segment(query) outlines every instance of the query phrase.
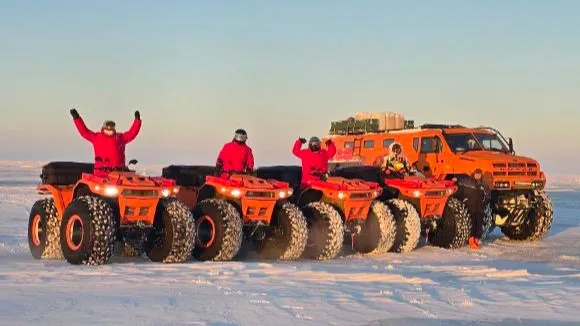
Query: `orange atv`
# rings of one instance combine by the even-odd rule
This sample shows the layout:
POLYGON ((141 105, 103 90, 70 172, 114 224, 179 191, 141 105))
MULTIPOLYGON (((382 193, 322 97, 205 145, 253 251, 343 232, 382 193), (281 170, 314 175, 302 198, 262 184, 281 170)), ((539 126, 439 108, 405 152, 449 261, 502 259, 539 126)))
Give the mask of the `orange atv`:
MULTIPOLYGON (((174 197, 176 189, 174 181, 158 177, 151 177, 140 175, 127 168, 117 169, 101 168, 109 174, 103 178, 93 174, 93 164, 69 162, 52 162, 43 167, 41 176, 42 184, 37 187, 39 194, 53 196, 37 201, 33 206, 30 213, 28 232, 29 245, 33 258, 58 259, 64 257, 70 264, 97 265, 106 264, 112 256, 116 240, 131 243, 138 252, 145 252, 153 262, 178 263, 185 262, 190 255, 194 244, 195 229, 192 215, 185 205, 174 197)), ((136 164, 137 160, 130 160, 129 165, 136 164)))
POLYGON ((428 235, 429 242, 439 247, 456 249, 462 247, 467 242, 471 229, 471 219, 467 209, 463 203, 452 195, 457 191, 457 187, 453 181, 440 181, 433 178, 426 178, 419 173, 396 170, 386 174, 379 166, 350 166, 335 168, 331 174, 351 178, 357 178, 378 183, 384 188, 380 198, 393 212, 397 225, 397 235, 391 251, 398 252, 408 252, 414 249, 418 244, 422 230, 428 235))
POLYGON ((292 190, 287 183, 271 180, 261 179, 248 174, 230 174, 224 178, 215 176, 216 168, 212 166, 179 166, 173 165, 163 168, 162 176, 176 180, 180 190, 177 197, 183 200, 193 211, 196 229, 196 245, 192 255, 199 260, 228 261, 233 259, 239 251, 244 237, 253 239, 256 247, 261 256, 268 259, 293 260, 300 258, 305 248, 307 237, 307 225, 303 214, 296 206, 283 200, 292 194, 292 190))
POLYGON ((302 168, 298 166, 272 166, 259 168, 256 173, 262 178, 272 178, 285 181, 292 185, 295 190, 294 195, 288 199, 302 209, 307 219, 309 230, 308 243, 305 250, 304 256, 311 259, 324 260, 333 259, 342 249, 345 233, 351 236, 351 246, 357 251, 363 253, 383 253, 388 251, 393 244, 395 233, 395 228, 393 216, 388 207, 375 199, 381 194, 381 189, 378 184, 355 179, 351 180, 320 174, 320 180, 311 181, 305 188, 301 189, 301 180, 302 168))

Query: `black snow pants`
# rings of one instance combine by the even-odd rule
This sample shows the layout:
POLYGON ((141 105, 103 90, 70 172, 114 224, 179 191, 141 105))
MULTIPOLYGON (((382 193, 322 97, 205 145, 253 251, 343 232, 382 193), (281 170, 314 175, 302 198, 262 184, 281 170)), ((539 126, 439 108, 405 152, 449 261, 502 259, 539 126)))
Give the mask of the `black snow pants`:
POLYGON ((481 238, 483 233, 483 228, 485 213, 485 207, 488 203, 489 197, 489 191, 486 184, 482 181, 477 181, 472 178, 459 181, 459 189, 457 195, 461 200, 463 200, 472 218, 472 226, 471 235, 477 238, 481 238))

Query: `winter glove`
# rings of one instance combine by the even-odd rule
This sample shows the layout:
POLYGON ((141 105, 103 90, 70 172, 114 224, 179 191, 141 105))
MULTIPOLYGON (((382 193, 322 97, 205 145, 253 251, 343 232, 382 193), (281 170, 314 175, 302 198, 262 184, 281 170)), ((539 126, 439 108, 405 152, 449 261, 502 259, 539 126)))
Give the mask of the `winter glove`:
POLYGON ((331 141, 333 140, 329 139, 325 141, 325 143, 327 146, 331 143, 333 142, 331 141))
POLYGON ((250 168, 246 168, 245 171, 246 174, 251 175, 253 174, 253 170, 250 168))
POLYGON ((304 138, 299 138, 299 139, 302 144, 306 143, 306 139, 304 138))
POLYGON ((70 110, 70 113, 74 120, 75 119, 76 119, 80 117, 80 116, 77 111, 77 110, 73 108, 73 109, 70 110))
POLYGON ((140 120, 140 113, 137 109, 134 113, 135 119, 140 120))

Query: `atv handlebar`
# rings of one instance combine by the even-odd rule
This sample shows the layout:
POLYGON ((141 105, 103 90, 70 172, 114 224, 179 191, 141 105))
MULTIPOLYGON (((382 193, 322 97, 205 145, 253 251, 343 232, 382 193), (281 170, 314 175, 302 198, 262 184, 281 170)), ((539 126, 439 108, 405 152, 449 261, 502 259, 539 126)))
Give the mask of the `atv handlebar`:
MULTIPOLYGON (((136 165, 139 161, 135 159, 131 159, 126 166, 115 167, 105 166, 100 167, 95 169, 107 172, 135 172, 134 170, 130 170, 128 166, 131 165, 136 165)), ((107 163, 110 161, 107 159, 103 160, 103 159, 99 157, 95 157, 95 162, 100 162, 107 163)))

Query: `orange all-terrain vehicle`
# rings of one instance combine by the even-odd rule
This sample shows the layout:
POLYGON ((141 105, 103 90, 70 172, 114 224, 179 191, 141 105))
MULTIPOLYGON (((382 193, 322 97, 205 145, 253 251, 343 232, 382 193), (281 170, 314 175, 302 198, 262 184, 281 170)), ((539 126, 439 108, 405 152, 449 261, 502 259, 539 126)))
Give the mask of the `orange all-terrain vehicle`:
POLYGON ((228 261, 233 259, 239 251, 244 237, 253 239, 260 256, 270 259, 293 260, 300 258, 305 248, 307 237, 307 225, 303 214, 296 206, 284 200, 292 194, 292 190, 287 183, 274 180, 266 180, 247 174, 231 174, 226 178, 214 176, 217 168, 210 166, 195 166, 173 165, 163 168, 162 176, 176 180, 180 189, 177 195, 193 212, 196 228, 196 244, 193 254, 198 260, 228 261))
POLYGON ((294 188, 294 194, 288 199, 302 209, 306 217, 309 228, 308 242, 304 255, 307 258, 322 260, 332 259, 341 251, 346 234, 350 237, 352 248, 361 253, 383 253, 388 251, 391 247, 395 238, 395 227, 393 215, 387 206, 376 199, 382 191, 378 184, 355 179, 349 179, 320 174, 320 180, 311 181, 301 189, 301 180, 302 168, 298 166, 272 166, 257 168, 257 173, 260 177, 281 180, 289 183, 294 188))
POLYGON ((398 252, 409 252, 417 246, 422 232, 428 234, 428 240, 434 245, 445 248, 454 249, 462 247, 467 242, 471 229, 471 219, 466 207, 460 200, 450 197, 456 192, 457 187, 453 181, 442 181, 432 178, 425 178, 422 174, 411 171, 395 171, 395 173, 387 174, 378 166, 349 166, 336 168, 330 173, 334 175, 351 178, 358 178, 380 184, 383 188, 382 195, 378 198, 390 208, 394 215, 397 229, 396 239, 391 251, 398 252))
POLYGON ((527 157, 515 155, 512 138, 506 140, 499 131, 488 127, 471 128, 458 125, 425 124, 417 128, 389 131, 361 132, 335 131, 325 138, 331 138, 337 147, 338 153, 332 165, 372 165, 388 153, 389 146, 395 141, 403 145, 405 155, 426 177, 434 177, 441 180, 465 179, 477 169, 484 171, 484 179, 492 192, 489 206, 485 208, 486 212, 484 236, 490 232, 495 225, 499 226, 504 234, 510 239, 531 241, 543 238, 550 230, 553 219, 553 209, 551 201, 544 190, 546 178, 537 161, 527 157))
MULTIPOLYGON (((151 260, 157 262, 175 263, 186 262, 193 248, 195 233, 193 218, 188 208, 174 197, 176 189, 174 181, 166 178, 142 176, 127 168, 115 169, 102 168, 108 172, 104 178, 93 174, 93 164, 70 162, 52 162, 43 167, 41 176, 42 184, 37 187, 39 194, 53 197, 37 201, 33 206, 30 213, 28 232, 29 245, 33 258, 58 259, 64 257, 70 264, 99 265, 107 263, 113 254, 115 242, 120 241, 132 243, 135 249, 144 251, 151 260)), ((136 164, 137 160, 130 160, 129 165, 136 164)))

